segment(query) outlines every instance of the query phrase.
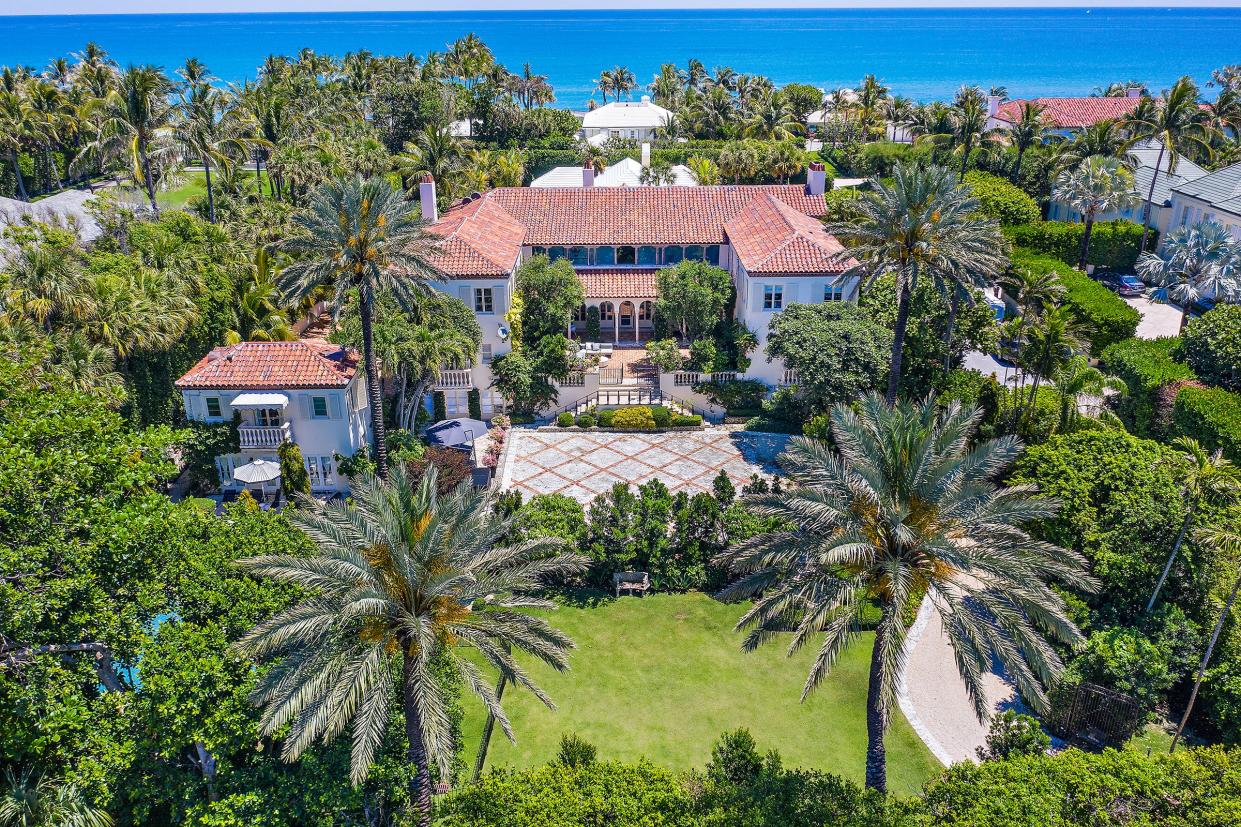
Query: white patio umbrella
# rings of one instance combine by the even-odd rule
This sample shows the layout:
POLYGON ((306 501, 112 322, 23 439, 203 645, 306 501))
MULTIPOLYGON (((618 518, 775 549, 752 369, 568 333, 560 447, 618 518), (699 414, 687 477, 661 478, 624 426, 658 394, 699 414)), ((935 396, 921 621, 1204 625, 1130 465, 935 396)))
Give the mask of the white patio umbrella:
POLYGON ((247 485, 258 484, 261 492, 265 495, 265 483, 279 478, 281 474, 279 464, 268 460, 258 459, 236 468, 233 475, 236 480, 247 485))

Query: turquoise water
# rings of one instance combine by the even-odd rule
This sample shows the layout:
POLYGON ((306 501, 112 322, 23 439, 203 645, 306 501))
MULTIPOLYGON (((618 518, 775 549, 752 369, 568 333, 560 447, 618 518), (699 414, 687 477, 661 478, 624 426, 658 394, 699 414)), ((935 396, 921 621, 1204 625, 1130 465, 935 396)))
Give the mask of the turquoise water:
POLYGON ((777 82, 802 81, 825 87, 856 84, 866 72, 875 72, 897 92, 919 100, 947 97, 961 84, 1006 85, 1013 96, 1086 94, 1105 82, 1138 79, 1160 90, 1185 73, 1204 83, 1216 66, 1241 61, 1241 9, 1181 9, 825 10, 433 12, 0 17, 0 63, 44 66, 50 58, 81 48, 89 40, 98 41, 121 62, 151 62, 171 68, 193 55, 205 61, 215 74, 228 82, 252 77, 268 53, 292 53, 305 46, 331 55, 359 49, 388 54, 425 53, 472 31, 482 37, 511 70, 528 61, 555 85, 561 106, 583 107, 601 69, 625 64, 646 84, 662 62, 684 63, 690 57, 772 77, 777 82))

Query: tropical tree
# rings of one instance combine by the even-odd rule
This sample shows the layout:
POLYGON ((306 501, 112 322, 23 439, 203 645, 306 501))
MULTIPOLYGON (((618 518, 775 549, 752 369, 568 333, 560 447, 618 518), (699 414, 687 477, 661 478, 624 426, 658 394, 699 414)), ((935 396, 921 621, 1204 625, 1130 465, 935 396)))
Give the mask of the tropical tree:
MULTIPOLYGON (((1000 278, 1001 289, 1012 298, 1018 309, 1018 316, 1011 321, 1014 358, 1025 341, 1025 331, 1043 312, 1059 303, 1067 291, 1063 284, 1053 272, 1037 272, 1024 268, 1012 268, 1000 278)), ((1020 362, 1018 361, 1018 387, 1020 387, 1020 362)))
POLYGON ((233 327, 225 332, 225 344, 234 344, 244 341, 293 341, 298 337, 289 322, 288 314, 281 305, 281 292, 271 254, 261 247, 255 252, 252 263, 238 285, 233 327))
POLYGON ((296 760, 315 740, 330 741, 352 723, 351 781, 361 784, 383 739, 394 700, 404 717, 408 759, 415 771, 409 783, 410 802, 422 827, 430 825, 431 767, 447 778, 454 751, 443 672, 456 672, 511 740, 514 736, 510 722, 492 688, 468 650, 497 671, 509 683, 526 688, 549 707, 555 707, 512 656, 513 649, 564 671, 572 641, 542 618, 522 610, 555 608, 552 602, 531 596, 553 578, 585 571, 584 557, 560 551, 557 540, 535 538, 501 548, 512 519, 499 516, 490 497, 464 484, 448 494, 437 495, 437 474, 433 465, 418 481, 403 467, 395 468, 388 482, 369 476, 352 481, 352 502, 324 505, 304 496, 289 518, 316 544, 312 555, 266 555, 239 561, 247 571, 313 591, 312 595, 255 627, 237 643, 240 650, 257 659, 276 661, 262 679, 253 700, 263 708, 262 728, 269 736, 288 726, 282 749, 286 760, 296 760))
POLYGON ((1170 298, 1181 305, 1180 331, 1184 330, 1194 303, 1208 295, 1220 300, 1235 299, 1241 292, 1241 247, 1226 229, 1215 221, 1204 221, 1193 225, 1178 227, 1167 234, 1158 252, 1143 252, 1135 263, 1138 274, 1162 287, 1170 298))
POLYGON ((465 159, 464 147, 448 126, 438 127, 428 126, 416 135, 414 140, 405 144, 403 153, 395 157, 395 169, 404 182, 418 182, 425 174, 431 174, 445 198, 450 197, 465 159))
POLYGON ((1209 124, 1210 114, 1199 106, 1197 86, 1189 76, 1183 76, 1158 100, 1134 112, 1127 126, 1135 139, 1149 139, 1159 144, 1159 152, 1146 197, 1143 215, 1143 234, 1139 250, 1145 251, 1155 186, 1167 155, 1167 173, 1173 174, 1182 154, 1197 152, 1209 156, 1211 139, 1214 131, 1209 124))
POLYGON ((721 174, 718 164, 712 159, 706 156, 694 155, 687 159, 686 165, 699 185, 715 185, 721 183, 721 174))
POLYGON ((1092 231, 1095 223, 1100 215, 1121 210, 1137 204, 1140 199, 1133 193, 1134 181, 1132 172, 1119 160, 1096 155, 1088 158, 1076 168, 1063 170, 1057 177, 1054 186, 1054 197, 1066 203, 1081 215, 1085 224, 1079 256, 1078 268, 1084 271, 1086 267, 1092 231))
POLYGON ((1033 376, 1026 410, 1033 411, 1036 405, 1039 386, 1044 379, 1051 381, 1055 374, 1067 365, 1077 352, 1089 347, 1084 332, 1076 316, 1068 306, 1057 306, 1048 310, 1034 321, 1025 331, 1025 339, 1018 357, 1023 369, 1033 376))
POLYGON ((1052 375, 1051 380, 1061 401, 1061 410, 1059 428, 1060 432, 1067 432, 1080 416, 1079 409, 1084 398, 1100 398, 1108 391, 1124 393, 1127 387, 1122 380, 1106 374, 1089 364, 1089 359, 1083 355, 1074 355, 1052 375))
POLYGON ((908 164, 897 164, 890 182, 873 178, 870 192, 854 202, 856 214, 850 221, 829 223, 827 229, 847 243, 850 254, 860 260, 865 286, 881 275, 891 274, 896 278, 898 299, 887 399, 894 403, 897 394, 912 293, 921 274, 966 271, 985 275, 998 273, 1006 263, 997 223, 978 212, 979 203, 966 188, 959 187, 956 175, 942 167, 919 168, 908 164))
POLYGON ((1047 127, 1044 115, 1045 107, 1033 101, 1023 101, 1020 105, 1017 117, 1008 133, 1009 140, 1017 153, 1010 179, 1015 182, 1019 179, 1024 153, 1033 146, 1042 143, 1047 127))
POLYGON ((44 133, 44 123, 39 113, 31 107, 25 95, 18 91, 0 90, 0 151, 4 152, 6 160, 14 171, 17 193, 20 200, 27 201, 29 197, 19 163, 19 154, 27 142, 41 138, 44 133))
POLYGON ((979 720, 986 720, 992 710, 981 679, 995 660, 1001 662, 1028 704, 1038 711, 1047 710, 1047 687, 1062 671, 1061 659, 1045 638, 1070 645, 1082 640, 1051 580, 1088 588, 1093 584, 1081 555, 1032 538, 1021 526, 1056 514, 1057 502, 1037 497, 1033 486, 1000 487, 995 481, 1021 450, 1020 442, 1009 436, 969 447, 981 414, 954 403, 943 409, 934 399, 890 405, 871 393, 855 409, 841 404, 830 413, 835 448, 821 440, 795 437, 781 460, 792 481, 786 492, 760 497, 752 505, 759 514, 779 518, 786 529, 760 535, 720 554, 719 561, 740 577, 720 594, 725 600, 755 600, 737 626, 751 629, 743 645, 749 651, 791 628, 790 655, 821 634, 822 641, 802 690, 803 699, 825 678, 846 647, 859 638, 863 614, 879 604, 868 677, 866 785, 886 791, 885 734, 905 664, 906 619, 925 597, 940 615, 960 673, 979 720))
POLYGON ((1192 437, 1180 436, 1173 443, 1187 461, 1182 473, 1182 496, 1186 503, 1186 513, 1172 549, 1145 609, 1148 614, 1152 611, 1200 507, 1205 504, 1220 505, 1228 504, 1241 496, 1241 470, 1229 460, 1223 457, 1220 449, 1211 454, 1192 437))
POLYGON ((47 244, 24 246, 14 253, 5 272, 7 282, 4 287, 4 306, 10 311, 21 313, 43 327, 45 332, 50 332, 55 324, 63 320, 80 321, 91 316, 95 308, 90 296, 88 281, 82 273, 79 264, 70 253, 47 244))
POLYGON ((0 792, 0 827, 110 827, 114 822, 107 812, 91 804, 77 784, 61 781, 45 774, 36 777, 29 771, 17 773, 12 769, 5 769, 4 788, 0 792))
POLYGON ((212 224, 216 221, 215 194, 212 178, 213 167, 231 169, 237 158, 246 159, 254 149, 271 147, 265 139, 244 134, 236 117, 228 95, 203 83, 189 86, 183 94, 179 121, 176 128, 176 137, 191 156, 196 158, 203 164, 208 207, 208 219, 212 224))
POLYGON ((1092 156, 1123 158, 1134 143, 1134 138, 1123 123, 1114 119, 1104 119, 1084 128, 1071 141, 1060 141, 1053 146, 1054 167, 1058 170, 1072 169, 1092 156))
POLYGON ((377 294, 382 291, 393 293, 404 305, 412 304, 416 292, 425 290, 435 275, 430 259, 433 239, 415 219, 415 208, 382 177, 366 179, 359 177, 329 181, 314 192, 308 209, 294 217, 294 225, 300 232, 283 242, 279 247, 296 258, 282 273, 286 294, 296 299, 327 283, 334 287, 333 303, 337 313, 355 290, 361 317, 363 348, 377 471, 382 479, 387 477, 388 466, 380 379, 373 343, 373 314, 377 294))
POLYGON ((986 100, 976 87, 963 87, 958 93, 953 105, 953 133, 961 158, 960 175, 964 176, 967 169, 971 153, 975 147, 981 146, 990 140, 992 132, 987 129, 988 115, 986 100))
POLYGON ((752 101, 750 105, 750 116, 744 121, 743 134, 747 137, 776 141, 791 141, 804 132, 804 124, 784 106, 776 94, 768 93, 752 101))

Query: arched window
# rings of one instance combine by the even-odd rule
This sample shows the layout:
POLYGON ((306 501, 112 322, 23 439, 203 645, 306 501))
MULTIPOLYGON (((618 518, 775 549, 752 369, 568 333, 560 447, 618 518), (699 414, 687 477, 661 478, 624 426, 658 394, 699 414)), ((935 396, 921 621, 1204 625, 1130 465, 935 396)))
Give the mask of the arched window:
POLYGON ((586 318, 587 307, 584 303, 573 310, 572 317, 572 321, 584 321, 586 318))
POLYGON ((706 260, 710 265, 718 266, 720 262, 720 254, 721 250, 719 245, 710 245, 706 247, 706 260))
POLYGON ((653 302, 649 301, 643 301, 639 304, 638 313, 638 317, 640 321, 650 321, 653 314, 653 302))
POLYGON ((620 327, 628 329, 632 327, 634 323, 635 308, 632 302, 626 301, 621 302, 619 311, 620 315, 620 327))
POLYGON ((547 254, 552 262, 565 257, 565 248, 562 246, 552 246, 547 249, 547 254))
POLYGON ((602 302, 600 305, 600 321, 612 321, 614 317, 614 310, 612 302, 602 302))
POLYGON ((664 247, 664 263, 669 265, 679 263, 684 257, 684 251, 682 247, 677 245, 664 247))
POLYGON ((615 252, 613 247, 609 246, 603 246, 596 248, 595 252, 596 256, 595 263, 600 266, 610 266, 615 264, 615 252))
POLYGON ((637 248, 637 265, 653 265, 657 264, 657 249, 653 246, 642 246, 637 248))
POLYGON ((588 264, 588 252, 586 247, 582 246, 572 246, 568 248, 568 257, 571 264, 576 265, 584 265, 588 264))
POLYGON ((699 245, 690 245, 685 247, 685 259, 691 261, 702 261, 704 258, 704 248, 699 245))
POLYGON ((616 248, 616 263, 619 265, 631 265, 636 263, 636 252, 634 246, 620 246, 616 248))

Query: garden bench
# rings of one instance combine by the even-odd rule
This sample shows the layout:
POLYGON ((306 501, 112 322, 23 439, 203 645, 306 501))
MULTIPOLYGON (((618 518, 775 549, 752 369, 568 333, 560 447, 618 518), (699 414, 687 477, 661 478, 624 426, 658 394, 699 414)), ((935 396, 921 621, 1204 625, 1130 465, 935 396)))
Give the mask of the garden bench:
POLYGON ((621 595, 622 589, 633 593, 643 594, 650 589, 650 579, 648 573, 639 571, 629 571, 613 573, 613 581, 617 598, 621 595))

